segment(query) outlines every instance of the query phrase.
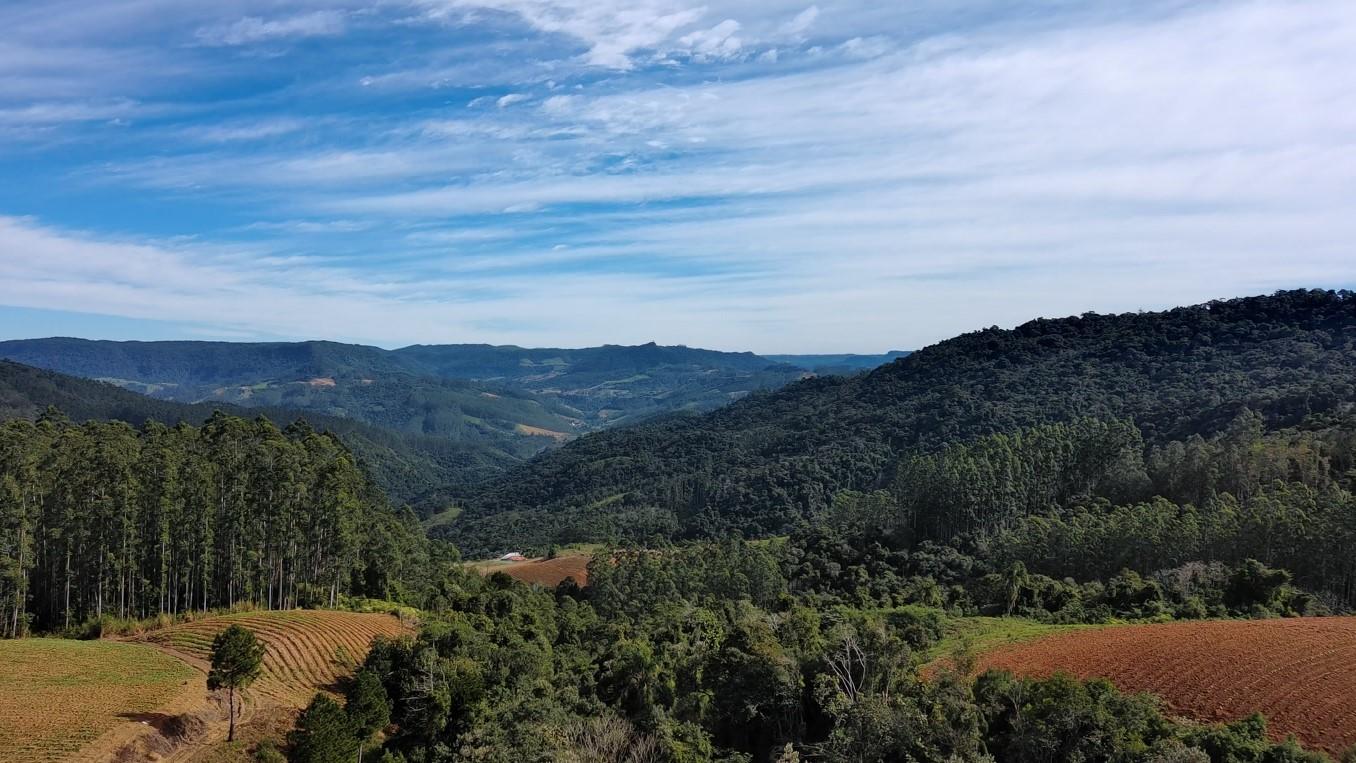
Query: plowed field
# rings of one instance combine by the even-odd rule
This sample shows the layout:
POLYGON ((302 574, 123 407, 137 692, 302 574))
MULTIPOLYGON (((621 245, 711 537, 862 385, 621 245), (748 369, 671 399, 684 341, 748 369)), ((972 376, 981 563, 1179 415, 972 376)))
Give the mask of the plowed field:
POLYGON ((1292 733, 1308 747, 1338 754, 1356 744, 1356 616, 1273 620, 1185 622, 1085 630, 1051 636, 994 650, 980 660, 980 668, 1002 668, 1020 675, 1044 676, 1061 671, 1081 678, 1104 677, 1125 691, 1154 693, 1162 697, 1171 714, 1211 723, 1237 719, 1254 712, 1263 712, 1276 739, 1292 733))
POLYGON ((501 562, 495 561, 475 563, 474 568, 482 574, 487 575, 497 572, 503 572, 523 582, 534 583, 553 588, 568 577, 572 577, 581 587, 587 584, 587 566, 591 558, 586 555, 564 555, 553 559, 534 559, 518 562, 501 562))
POLYGON ((175 653, 180 653, 204 662, 209 659, 213 637, 233 623, 249 629, 267 645, 262 676, 250 690, 254 693, 288 707, 303 708, 318 689, 329 688, 350 669, 335 657, 344 652, 352 662, 360 662, 365 656, 372 639, 379 635, 391 637, 410 632, 410 628, 391 615, 329 611, 296 610, 290 611, 256 612, 218 616, 176 625, 147 634, 144 640, 175 653))
POLYGON ((140 713, 153 711, 182 691, 197 673, 183 662, 146 646, 98 641, 79 641, 55 639, 0 640, 0 759, 9 763, 46 763, 67 758, 107 730, 140 713))

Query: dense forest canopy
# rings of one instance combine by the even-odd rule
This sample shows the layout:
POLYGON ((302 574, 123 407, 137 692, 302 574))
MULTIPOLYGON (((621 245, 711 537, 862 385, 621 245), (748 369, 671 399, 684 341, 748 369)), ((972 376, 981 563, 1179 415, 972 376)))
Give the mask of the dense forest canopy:
POLYGON ((30 416, 52 404, 79 418, 142 421, 150 409, 159 420, 201 421, 217 407, 246 408, 285 423, 301 413, 328 429, 341 433, 393 499, 410 502, 437 489, 460 493, 516 464, 585 432, 635 422, 661 413, 710 411, 754 390, 777 388, 808 373, 801 368, 751 354, 653 345, 560 349, 481 345, 417 345, 394 351, 333 342, 255 343, 185 341, 121 342, 54 338, 0 341, 0 358, 87 379, 105 381, 158 400, 197 405, 197 410, 177 409, 23 371, 20 367, 0 360, 0 411, 30 416))
POLYGON ((1245 409, 1257 412, 1266 428, 1298 425, 1307 416, 1339 411, 1356 400, 1356 297, 1347 292, 1293 291, 1152 313, 1083 316, 1030 322, 1012 330, 988 329, 950 339, 859 377, 810 379, 775 392, 757 395, 702 417, 675 418, 587 436, 465 494, 446 493, 466 508, 449 536, 472 552, 557 540, 713 536, 732 531, 750 536, 788 533, 800 521, 824 515, 840 491, 882 488, 908 454, 1048 422, 1089 418, 1132 421, 1149 445, 1220 433, 1245 409))
POLYGON ((844 602, 797 589, 774 548, 733 541, 657 552, 643 551, 595 558, 586 590, 566 584, 555 591, 522 585, 503 575, 449 574, 448 597, 414 640, 378 641, 346 691, 349 714, 319 694, 291 736, 296 761, 352 760, 373 716, 394 724, 368 759, 399 762, 536 760, 587 763, 750 763, 1001 760, 1005 763, 1112 761, 1219 763, 1321 763, 1327 758, 1267 738, 1265 721, 1257 715, 1227 725, 1179 724, 1151 696, 1122 694, 1105 681, 1023 680, 999 672, 973 677, 943 666, 925 678, 918 668, 939 652, 966 660, 944 643, 951 617, 935 607, 844 602))
POLYGON ((518 459, 514 454, 454 441, 438 436, 401 432, 340 417, 269 406, 248 408, 218 403, 188 404, 153 398, 111 385, 0 360, 0 418, 35 418, 49 407, 55 407, 76 420, 124 421, 138 428, 149 421, 201 424, 219 410, 242 417, 264 416, 282 427, 303 417, 318 428, 338 434, 393 502, 409 502, 436 488, 473 483, 504 470, 518 459))
POLYGON ((265 419, 248 420, 216 413, 200 427, 149 422, 139 430, 123 422, 74 424, 53 409, 34 422, 15 418, 0 425, 0 588, 5 634, 70 626, 106 615, 131 619, 249 603, 267 609, 336 604, 343 595, 395 598, 417 571, 411 568, 426 549, 417 523, 392 511, 340 441, 301 422, 281 430, 265 419))

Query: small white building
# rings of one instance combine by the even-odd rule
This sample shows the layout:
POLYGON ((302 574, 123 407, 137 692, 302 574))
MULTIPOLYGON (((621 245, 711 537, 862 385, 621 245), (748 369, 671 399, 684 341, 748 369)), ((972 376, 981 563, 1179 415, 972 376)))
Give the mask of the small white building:
POLYGON ((525 561, 526 557, 520 552, 515 551, 507 553, 500 557, 498 561, 508 561, 512 562, 519 561, 525 561))

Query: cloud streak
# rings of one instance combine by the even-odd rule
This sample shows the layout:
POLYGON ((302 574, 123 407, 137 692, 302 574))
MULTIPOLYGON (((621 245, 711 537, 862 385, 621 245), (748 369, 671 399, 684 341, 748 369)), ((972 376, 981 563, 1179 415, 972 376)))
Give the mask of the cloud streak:
MULTIPOLYGON (((54 199, 48 205, 0 192, 1 303, 56 310, 78 304, 110 315, 191 322, 269 336, 322 336, 375 342, 496 341, 543 345, 656 340, 765 351, 875 350, 921 345, 967 329, 1043 315, 1156 307, 1291 286, 1356 284, 1349 199, 1356 195, 1356 19, 1337 1, 1098 4, 970 2, 917 4, 526 0, 423 0, 406 4, 312 6, 278 17, 247 3, 232 18, 183 17, 172 34, 203 60, 173 82, 206 84, 211 96, 168 95, 147 106, 141 82, 64 100, 0 94, 0 128, 56 130, 77 159, 44 158, 40 134, 10 159, 54 199), (88 204, 75 215, 54 189, 60 184, 88 204), (325 47, 315 52, 276 45, 306 37, 325 47), (114 141, 95 124, 125 120, 114 141), (219 46, 202 47, 198 31, 211 30, 219 46)), ((98 50, 141 50, 104 41, 98 50)))
POLYGON ((346 21, 344 14, 334 11, 316 11, 309 13, 276 19, 247 16, 229 24, 200 29, 197 34, 198 39, 208 45, 238 46, 267 41, 340 35, 345 31, 346 21))

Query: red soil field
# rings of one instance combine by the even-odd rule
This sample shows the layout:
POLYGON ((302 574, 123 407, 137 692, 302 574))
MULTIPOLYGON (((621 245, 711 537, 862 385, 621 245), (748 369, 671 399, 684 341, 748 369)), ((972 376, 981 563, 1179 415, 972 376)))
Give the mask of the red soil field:
POLYGON ((581 586, 587 585, 587 566, 591 557, 584 555, 566 555, 551 559, 532 559, 520 562, 491 562, 477 563, 474 568, 484 576, 497 572, 503 572, 523 582, 539 584, 548 587, 554 587, 568 577, 572 577, 581 586))
POLYGON ((1046 676, 1060 671, 1081 678, 1102 677, 1129 692, 1148 692, 1161 696, 1170 714, 1204 722, 1232 721, 1260 711, 1267 717, 1270 732, 1278 740, 1292 734, 1307 747, 1337 755, 1356 744, 1356 616, 1272 620, 1183 622, 1080 630, 999 648, 981 658, 979 669, 1000 668, 1023 676, 1046 676))

